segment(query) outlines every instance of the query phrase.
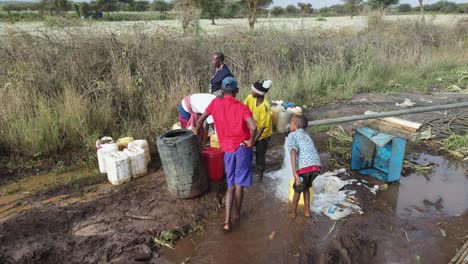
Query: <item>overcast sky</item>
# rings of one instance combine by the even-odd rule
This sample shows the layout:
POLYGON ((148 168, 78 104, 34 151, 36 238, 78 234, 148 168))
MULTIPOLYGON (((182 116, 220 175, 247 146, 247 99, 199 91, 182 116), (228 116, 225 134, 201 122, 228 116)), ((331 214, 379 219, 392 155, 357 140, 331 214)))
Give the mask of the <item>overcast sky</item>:
MULTIPOLYGON (((296 0, 273 0, 273 6, 283 6, 283 7, 291 4, 296 5, 298 1, 299 2, 311 3, 314 8, 320 8, 325 6, 329 6, 337 4, 341 4, 343 2, 340 0, 304 0, 300 1, 296 0)), ((418 0, 400 0, 400 3, 408 3, 412 5, 413 6, 417 6, 418 4, 418 0)), ((436 2, 439 0, 424 0, 424 4, 431 4, 436 2)), ((468 2, 467 0, 448 0, 452 2, 463 3, 464 3, 468 2)))

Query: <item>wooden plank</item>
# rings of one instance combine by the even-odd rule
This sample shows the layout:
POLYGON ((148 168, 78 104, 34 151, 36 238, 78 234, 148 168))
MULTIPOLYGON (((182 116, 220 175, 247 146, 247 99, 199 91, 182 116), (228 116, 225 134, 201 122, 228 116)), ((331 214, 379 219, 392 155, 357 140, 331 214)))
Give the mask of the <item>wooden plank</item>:
POLYGON ((458 263, 463 262, 463 256, 467 257, 466 254, 468 251, 468 240, 467 240, 462 247, 451 260, 449 263, 450 264, 458 263))
MULTIPOLYGON (((412 132, 417 132, 422 125, 421 123, 411 121, 399 118, 393 117, 387 117, 383 118, 378 119, 389 123, 388 125, 390 126, 394 126, 398 128, 406 130, 412 132)), ((365 115, 374 114, 378 113, 379 112, 367 111, 366 110, 365 115)))
POLYGON ((456 263, 457 264, 463 264, 465 261, 466 260, 468 259, 468 249, 465 249, 465 250, 460 257, 456 263))
POLYGON ((357 124, 359 127, 364 126, 368 127, 375 130, 386 133, 412 141, 416 141, 418 139, 419 133, 416 133, 403 130, 390 126, 383 125, 380 120, 364 120, 362 121, 358 121, 357 124))

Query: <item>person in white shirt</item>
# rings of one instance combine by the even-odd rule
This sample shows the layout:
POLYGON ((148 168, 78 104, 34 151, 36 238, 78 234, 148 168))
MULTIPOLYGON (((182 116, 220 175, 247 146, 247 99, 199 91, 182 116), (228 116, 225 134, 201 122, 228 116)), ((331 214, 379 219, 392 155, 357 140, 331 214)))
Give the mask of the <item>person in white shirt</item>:
MULTIPOLYGON (((205 111, 208 106, 211 102, 216 96, 211 94, 203 93, 193 94, 185 97, 181 102, 178 107, 178 117, 182 128, 195 129, 198 119, 205 111)), ((207 124, 213 124, 213 119, 210 115, 207 119, 207 124)))

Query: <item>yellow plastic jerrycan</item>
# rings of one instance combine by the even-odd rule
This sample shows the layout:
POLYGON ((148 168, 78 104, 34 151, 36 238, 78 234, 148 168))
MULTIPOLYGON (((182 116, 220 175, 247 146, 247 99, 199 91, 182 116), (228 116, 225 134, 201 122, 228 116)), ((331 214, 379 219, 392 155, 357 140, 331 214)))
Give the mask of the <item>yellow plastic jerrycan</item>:
POLYGON ((219 141, 217 136, 218 135, 214 133, 214 135, 213 133, 210 137, 210 147, 216 148, 220 148, 219 141))
POLYGON ((134 138, 132 137, 125 137, 118 139, 117 144, 117 145, 119 149, 119 151, 124 151, 122 150, 128 147, 128 143, 132 141, 133 141, 134 138))
MULTIPOLYGON (((288 199, 289 197, 289 202, 292 202, 294 194, 293 183, 294 185, 294 179, 291 179, 289 182, 289 192, 288 199)), ((299 200, 298 205, 299 206, 301 206, 301 208, 304 204, 304 200, 302 192, 299 200)), ((310 204, 312 204, 313 200, 313 185, 310 189, 310 204)))

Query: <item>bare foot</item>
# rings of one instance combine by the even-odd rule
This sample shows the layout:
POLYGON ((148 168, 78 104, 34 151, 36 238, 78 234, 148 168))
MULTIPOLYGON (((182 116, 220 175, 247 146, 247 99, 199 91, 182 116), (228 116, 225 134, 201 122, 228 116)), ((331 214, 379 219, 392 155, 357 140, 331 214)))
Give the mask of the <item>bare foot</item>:
POLYGON ((288 215, 293 219, 295 219, 297 215, 297 213, 296 212, 292 212, 288 215))
POLYGON ((304 215, 306 218, 310 218, 311 216, 310 212, 305 212, 304 215))
POLYGON ((229 232, 231 228, 230 224, 225 224, 222 229, 224 230, 222 231, 229 232))
POLYGON ((236 222, 239 222, 240 220, 240 214, 236 214, 233 216, 233 220, 236 222))

